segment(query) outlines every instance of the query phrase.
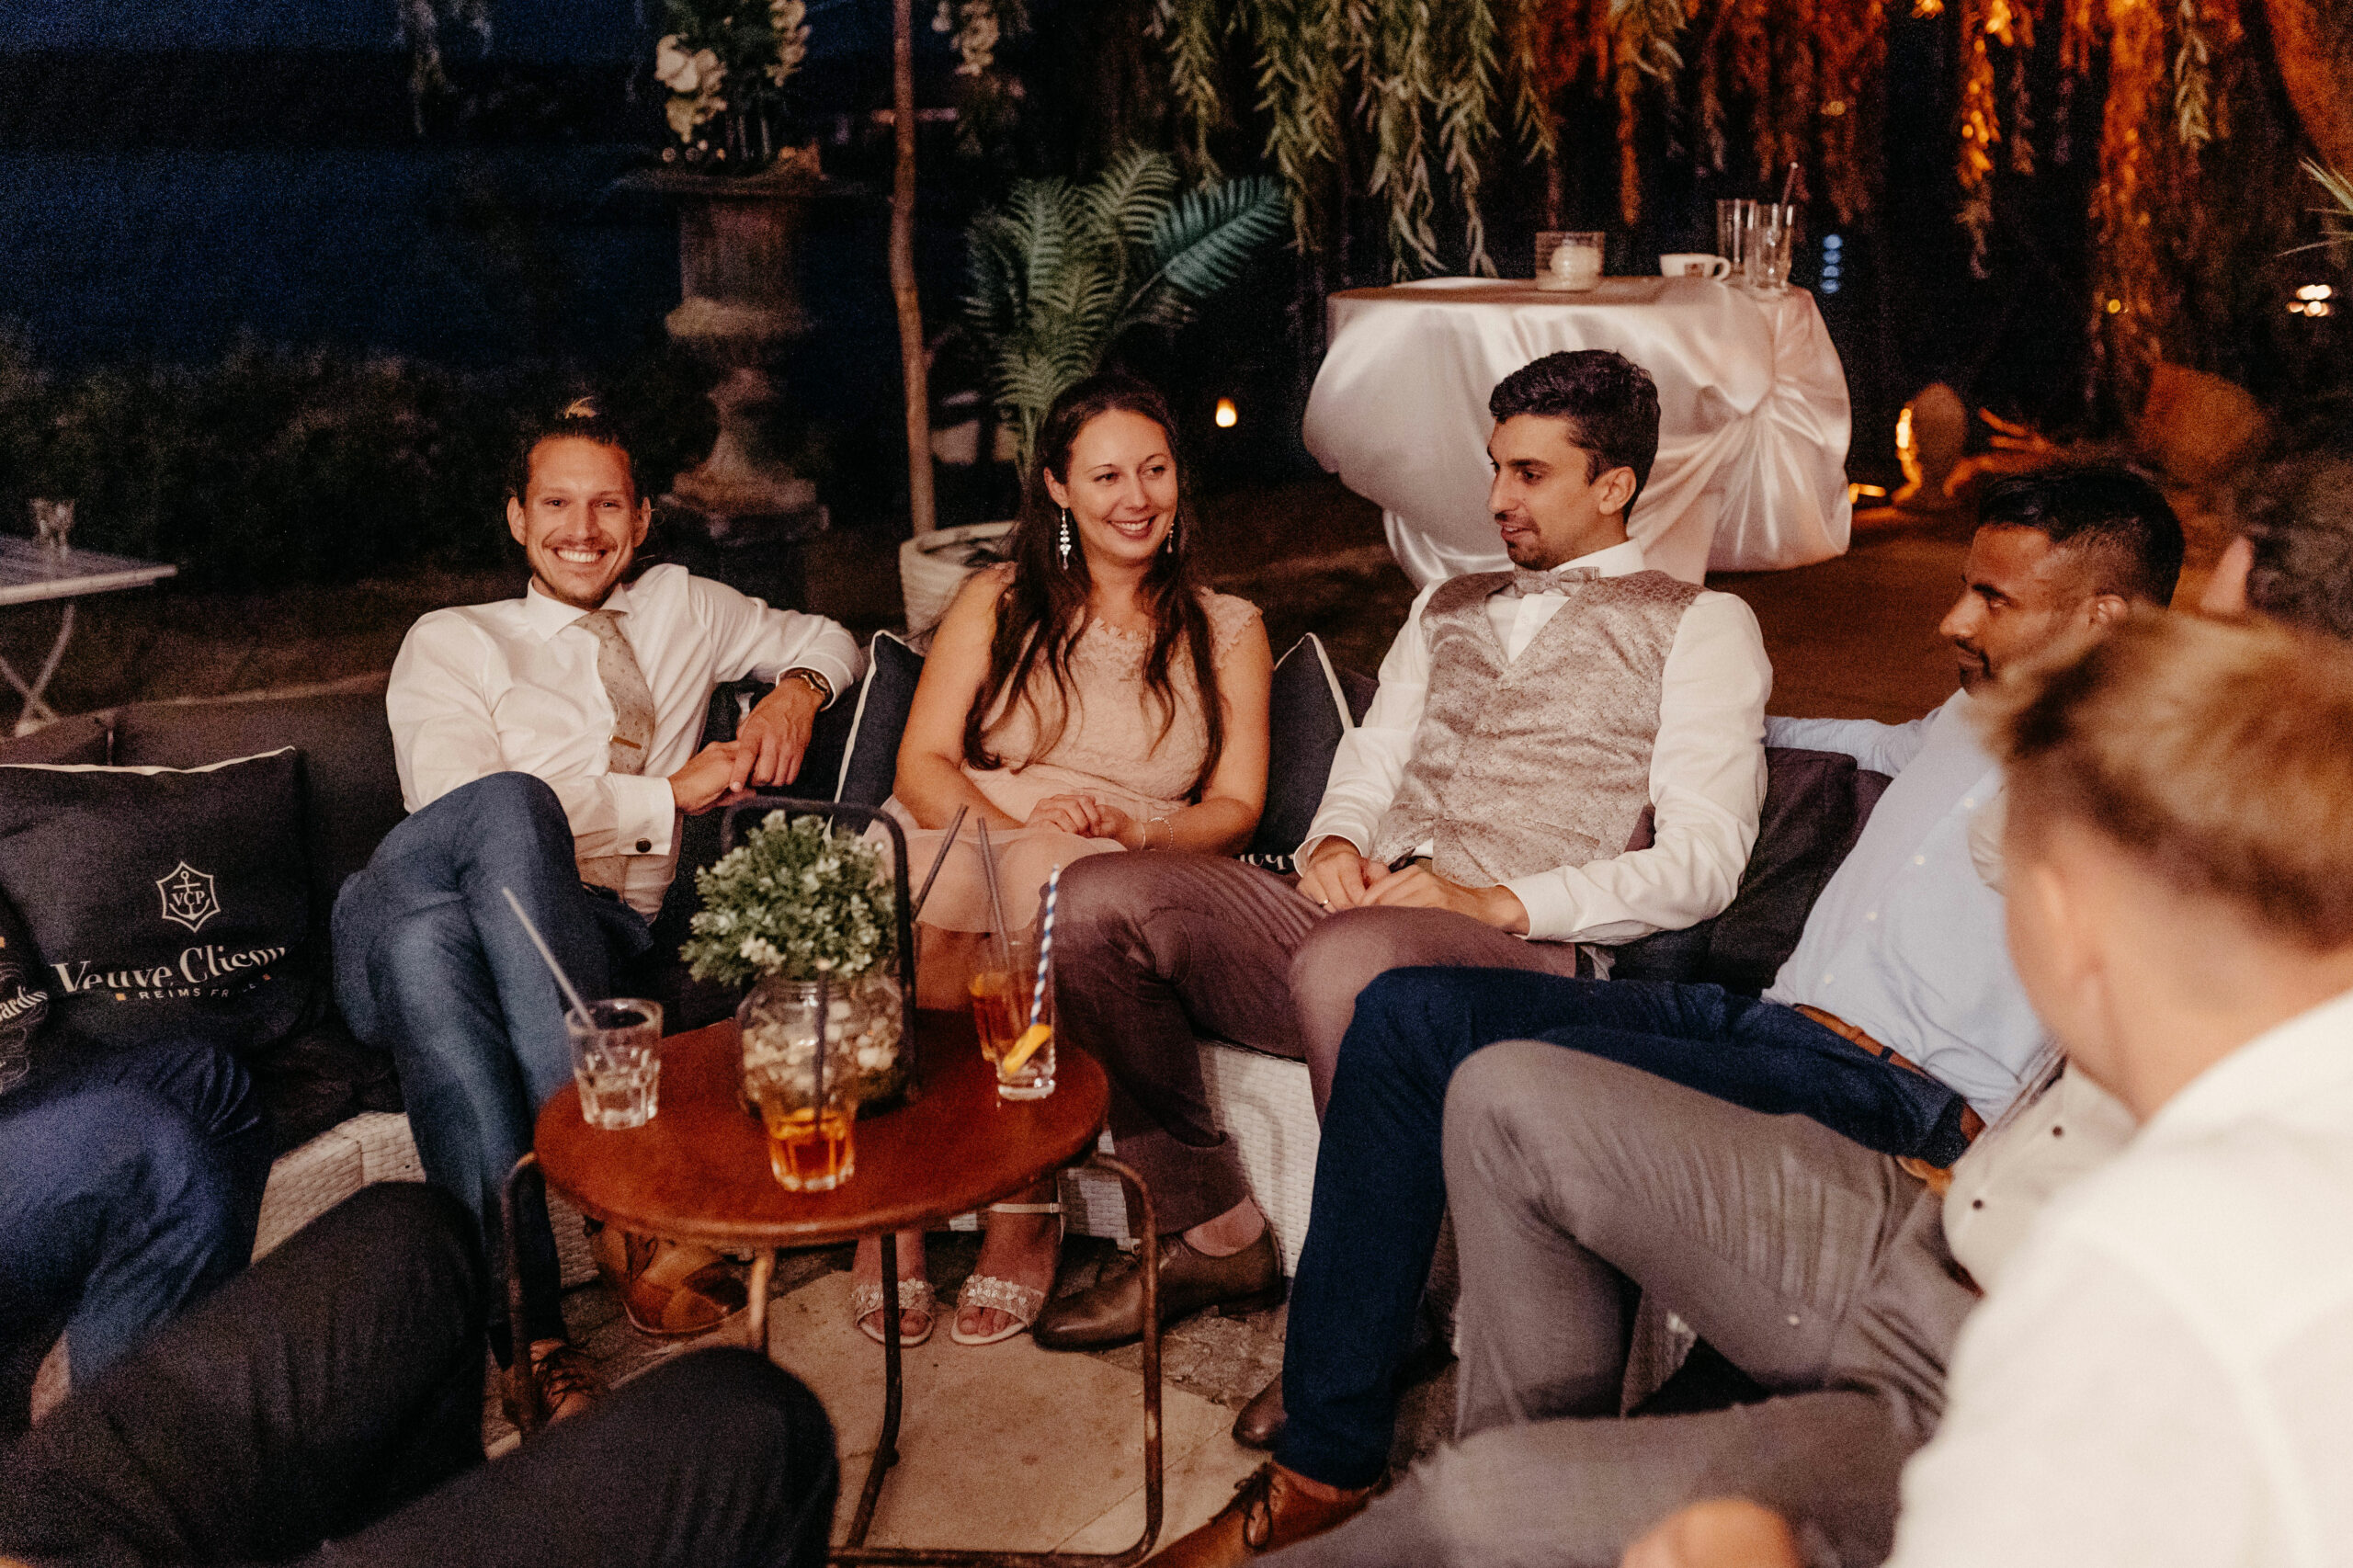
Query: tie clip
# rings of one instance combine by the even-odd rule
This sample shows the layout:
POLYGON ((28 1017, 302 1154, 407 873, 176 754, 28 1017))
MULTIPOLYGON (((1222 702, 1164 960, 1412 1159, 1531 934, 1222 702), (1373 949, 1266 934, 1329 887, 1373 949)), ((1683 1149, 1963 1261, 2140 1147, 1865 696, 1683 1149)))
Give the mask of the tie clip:
POLYGON ((628 747, 631 749, 643 750, 642 744, 616 734, 611 737, 611 743, 628 747))

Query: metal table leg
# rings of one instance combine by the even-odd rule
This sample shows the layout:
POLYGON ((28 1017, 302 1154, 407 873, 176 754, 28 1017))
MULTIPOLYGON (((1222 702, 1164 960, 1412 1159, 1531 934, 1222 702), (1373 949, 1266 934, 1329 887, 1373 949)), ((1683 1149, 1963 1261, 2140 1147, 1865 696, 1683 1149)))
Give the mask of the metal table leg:
POLYGON ((63 606, 61 624, 56 639, 34 679, 28 685, 5 658, 0 658, 0 673, 21 695, 25 701, 13 733, 20 736, 33 733, 59 717, 45 700, 46 688, 52 679, 74 632, 75 622, 75 605, 69 599, 63 606))
MULTIPOLYGON (((831 1553, 833 1562, 1019 1568, 1121 1568, 1145 1559, 1158 1540, 1165 1511, 1162 1416, 1162 1368, 1156 1215, 1148 1188, 1130 1165, 1097 1152, 1090 1162, 1116 1176, 1136 1197, 1142 1221, 1140 1264, 1142 1290, 1142 1397, 1144 1418, 1145 1521, 1137 1542, 1118 1553, 1036 1552, 918 1548, 870 1548, 863 1545, 886 1472, 895 1462, 902 1395, 896 1314, 885 1341, 886 1396, 884 1426, 845 1545, 831 1553)), ((896 1308, 895 1237, 886 1236, 881 1249, 886 1305, 896 1308)))
POLYGON ((539 1174, 539 1164, 535 1153, 526 1153, 517 1160, 502 1187, 500 1206, 506 1275, 509 1361, 502 1376, 506 1411, 522 1437, 529 1437, 545 1424, 528 1335, 517 1211, 518 1185, 528 1174, 539 1174))

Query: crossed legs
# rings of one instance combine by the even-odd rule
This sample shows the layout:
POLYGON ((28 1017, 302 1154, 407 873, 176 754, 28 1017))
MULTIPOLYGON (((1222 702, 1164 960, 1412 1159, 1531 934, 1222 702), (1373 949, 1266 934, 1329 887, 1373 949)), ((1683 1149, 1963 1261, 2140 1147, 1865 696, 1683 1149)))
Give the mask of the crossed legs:
MULTIPOLYGON (((608 995, 613 961, 643 953, 651 939, 642 920, 621 904, 586 892, 578 880, 570 826, 551 789, 526 774, 504 773, 479 779, 436 801, 398 825, 337 897, 334 925, 337 1003, 358 1035, 392 1051, 426 1174, 462 1200, 483 1236, 498 1235, 500 1187, 516 1160, 530 1147, 537 1109, 571 1077, 561 994, 501 892, 510 887, 584 996, 608 995)), ((542 1198, 531 1196, 518 1215, 530 1340, 562 1338, 556 1255, 542 1198)))
POLYGON ((1635 1069, 1536 1040, 1483 1049, 1455 1073, 1444 1114, 1444 1168, 1463 1269, 1458 1437, 1357 1519, 1286 1554, 1286 1568, 1328 1563, 1613 1564, 1633 1537, 1684 1503, 1710 1495, 1746 1495, 1775 1506, 1851 1561, 1877 1561, 1890 1542, 1900 1466, 1935 1425, 1949 1346, 1973 1299, 1947 1271, 1939 1205, 1891 1161, 1799 1117, 1755 1114, 1635 1069), (1696 1415, 1616 1420, 1631 1287, 1655 1293, 1775 1396, 1759 1404, 1696 1415))

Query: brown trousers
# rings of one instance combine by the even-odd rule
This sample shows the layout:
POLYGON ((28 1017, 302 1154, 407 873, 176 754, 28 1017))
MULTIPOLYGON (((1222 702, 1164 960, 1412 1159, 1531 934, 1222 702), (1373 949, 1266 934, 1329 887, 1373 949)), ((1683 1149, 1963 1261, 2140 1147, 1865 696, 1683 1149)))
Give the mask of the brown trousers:
POLYGON ((1062 1033, 1097 1058, 1112 1082, 1110 1128, 1120 1157, 1137 1168, 1152 1189, 1164 1232, 1186 1229, 1225 1212, 1251 1196, 1237 1155, 1216 1124, 1198 1052, 1199 1039, 1220 1039, 1307 1063, 1319 1118, 1359 990, 1389 969, 1424 965, 1506 968, 1576 975, 1579 951, 1574 944, 1528 941, 1449 911, 1376 908, 1328 914, 1283 879, 1229 858, 1169 851, 1090 857, 1064 869, 1060 887, 1053 966, 1062 1033))

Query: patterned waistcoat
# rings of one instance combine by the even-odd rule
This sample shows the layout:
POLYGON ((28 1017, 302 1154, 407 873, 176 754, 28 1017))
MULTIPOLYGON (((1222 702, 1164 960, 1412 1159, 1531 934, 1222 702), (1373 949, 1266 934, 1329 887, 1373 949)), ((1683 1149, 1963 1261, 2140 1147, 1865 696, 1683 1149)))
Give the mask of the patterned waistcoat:
POLYGON ((1450 580, 1432 595, 1421 622, 1432 651, 1427 696, 1405 774, 1374 835, 1371 858, 1389 861, 1427 841, 1434 844, 1433 869, 1454 881, 1487 886, 1548 869, 1613 857, 1628 848, 1650 802, 1649 779, 1665 664, 1682 616, 1701 589, 1656 571, 1560 583, 1567 601, 1513 660, 1507 660, 1488 612, 1488 599, 1515 582, 1513 573, 1477 574, 1450 580))

